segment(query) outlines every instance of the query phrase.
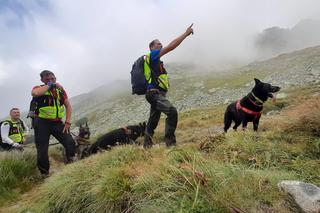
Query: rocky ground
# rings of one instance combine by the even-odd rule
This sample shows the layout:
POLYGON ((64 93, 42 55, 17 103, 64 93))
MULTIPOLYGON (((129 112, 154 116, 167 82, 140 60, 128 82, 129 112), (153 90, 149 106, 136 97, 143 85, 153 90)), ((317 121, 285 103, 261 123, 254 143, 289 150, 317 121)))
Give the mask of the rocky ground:
MULTIPOLYGON (((225 104, 238 99, 247 94, 252 88, 254 83, 252 73, 261 76, 260 80, 282 87, 283 89, 294 86, 302 86, 308 84, 320 84, 320 46, 317 46, 287 54, 283 54, 279 56, 265 61, 255 62, 243 67, 223 72, 229 75, 224 75, 213 73, 196 73, 189 69, 186 75, 185 68, 177 67, 173 68, 172 78, 171 82, 172 86, 171 90, 168 94, 168 97, 177 108, 179 112, 200 108, 205 108, 221 104, 225 104), (233 87, 232 83, 236 78, 241 78, 243 82, 242 86, 233 87)), ((83 104, 83 101, 79 101, 74 111, 74 120, 84 117, 88 118, 93 135, 98 135, 115 128, 147 120, 149 112, 149 106, 143 96, 132 96, 129 91, 106 99, 92 99, 89 103, 83 104)), ((196 69, 196 67, 191 67, 191 69, 196 69)))

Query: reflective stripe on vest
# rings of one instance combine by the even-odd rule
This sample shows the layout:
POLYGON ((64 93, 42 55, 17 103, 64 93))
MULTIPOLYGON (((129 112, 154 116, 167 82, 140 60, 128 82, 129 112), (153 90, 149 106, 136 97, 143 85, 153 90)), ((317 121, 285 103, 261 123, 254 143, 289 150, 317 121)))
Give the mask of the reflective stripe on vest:
POLYGON ((23 143, 25 137, 25 133, 21 125, 23 125, 19 122, 14 122, 10 120, 5 121, 8 122, 10 126, 8 137, 13 141, 17 143, 23 143))
MULTIPOLYGON (((169 88, 169 82, 168 75, 165 73, 158 75, 158 73, 153 73, 156 75, 157 75, 157 82, 155 82, 159 87, 165 90, 168 90, 169 88)), ((144 74, 149 85, 150 84, 152 83, 151 71, 150 66, 150 51, 146 56, 144 63, 144 74)), ((154 72, 154 70, 152 71, 154 72)))
POLYGON ((50 119, 63 118, 65 114, 64 105, 60 103, 60 95, 62 92, 58 87, 56 90, 57 97, 55 99, 53 95, 50 91, 47 91, 43 94, 46 96, 51 96, 53 101, 53 105, 50 105, 47 103, 49 105, 45 106, 41 107, 38 109, 39 111, 38 117, 46 119, 50 119))
POLYGON ((146 79, 149 85, 150 83, 151 85, 152 80, 151 75, 151 70, 149 65, 150 63, 150 53, 148 53, 145 58, 144 63, 144 74, 146 79))

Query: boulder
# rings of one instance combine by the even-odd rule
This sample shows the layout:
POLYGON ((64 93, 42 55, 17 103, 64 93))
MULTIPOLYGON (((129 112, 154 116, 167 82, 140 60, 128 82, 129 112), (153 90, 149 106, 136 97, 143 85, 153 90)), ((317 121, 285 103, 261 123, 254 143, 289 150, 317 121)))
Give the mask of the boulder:
POLYGON ((312 184, 298 181, 281 181, 278 185, 279 188, 284 191, 291 195, 302 210, 307 213, 319 213, 320 211, 320 188, 312 184))

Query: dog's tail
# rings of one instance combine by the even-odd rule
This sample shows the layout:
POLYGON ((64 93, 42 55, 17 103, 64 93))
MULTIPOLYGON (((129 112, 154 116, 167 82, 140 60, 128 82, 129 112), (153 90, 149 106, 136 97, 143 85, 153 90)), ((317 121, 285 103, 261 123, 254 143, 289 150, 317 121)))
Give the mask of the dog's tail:
POLYGON ((227 131, 230 127, 232 123, 232 113, 230 107, 231 106, 228 106, 225 112, 224 117, 224 132, 228 132, 227 131))

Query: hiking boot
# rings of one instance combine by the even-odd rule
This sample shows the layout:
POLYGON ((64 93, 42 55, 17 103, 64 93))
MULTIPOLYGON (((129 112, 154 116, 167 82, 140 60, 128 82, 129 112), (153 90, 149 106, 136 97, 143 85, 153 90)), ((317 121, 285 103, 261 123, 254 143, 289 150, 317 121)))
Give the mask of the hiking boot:
POLYGON ((79 159, 75 156, 70 156, 68 160, 67 164, 72 163, 78 160, 79 159))
POLYGON ((152 137, 150 135, 146 134, 145 134, 143 147, 145 148, 143 149, 148 149, 152 147, 153 143, 152 141, 152 137))
POLYGON ((50 176, 49 171, 45 171, 41 170, 40 173, 40 177, 41 179, 45 179, 49 177, 50 176))
POLYGON ((165 143, 167 147, 177 146, 176 145, 176 140, 174 139, 175 140, 171 139, 165 139, 165 143))

